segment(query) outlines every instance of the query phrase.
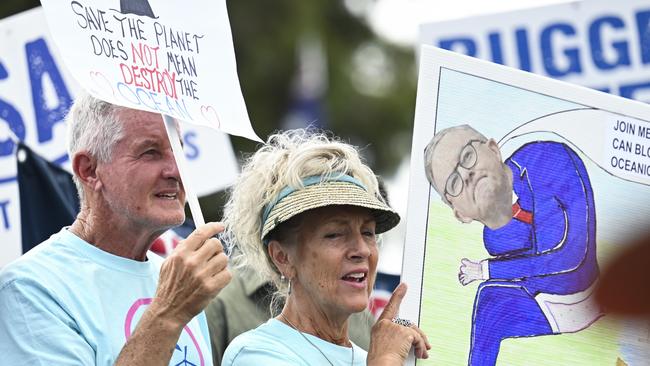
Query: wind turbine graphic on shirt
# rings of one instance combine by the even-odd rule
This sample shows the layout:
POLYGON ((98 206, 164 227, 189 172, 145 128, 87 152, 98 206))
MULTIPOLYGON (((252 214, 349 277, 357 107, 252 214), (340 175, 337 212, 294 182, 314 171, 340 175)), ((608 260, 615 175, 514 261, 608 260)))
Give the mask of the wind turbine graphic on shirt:
POLYGON ((176 364, 175 366, 197 366, 197 365, 187 360, 187 346, 182 347, 185 348, 182 350, 178 344, 177 343, 175 348, 179 351, 182 351, 184 352, 184 356, 182 361, 176 364))

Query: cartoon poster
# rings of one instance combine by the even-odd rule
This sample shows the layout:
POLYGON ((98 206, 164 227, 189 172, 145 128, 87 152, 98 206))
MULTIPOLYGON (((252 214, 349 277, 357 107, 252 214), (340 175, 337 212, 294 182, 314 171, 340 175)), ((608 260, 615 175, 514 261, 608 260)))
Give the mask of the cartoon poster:
POLYGON ((94 96, 118 105, 169 115, 177 119, 221 130, 228 133, 261 141, 252 129, 238 80, 234 50, 225 0, 204 2, 195 0, 180 2, 153 0, 74 0, 70 1, 42 0, 50 30, 68 69, 78 83, 94 96))
POLYGON ((650 219, 650 106, 424 45, 422 49, 411 166, 411 174, 403 280, 410 286, 399 316, 415 320, 428 335, 433 347, 430 359, 417 361, 417 365, 646 365, 650 357, 650 322, 617 319, 605 314, 593 298, 601 271, 631 237, 647 229, 650 219))

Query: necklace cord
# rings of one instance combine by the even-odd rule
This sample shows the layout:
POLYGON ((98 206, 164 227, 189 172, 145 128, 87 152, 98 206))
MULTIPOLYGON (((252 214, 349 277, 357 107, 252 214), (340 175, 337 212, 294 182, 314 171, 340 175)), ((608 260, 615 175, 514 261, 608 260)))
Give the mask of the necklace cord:
MULTIPOLYGON (((301 331, 291 322, 288 319, 284 314, 280 313, 280 317, 293 329, 297 331, 305 340, 320 352, 323 357, 327 360, 330 365, 334 366, 334 365, 321 349, 317 346, 310 340, 306 336, 302 331, 301 331)), ((352 356, 350 365, 354 365, 354 346, 353 344, 351 348, 352 354, 352 356)))

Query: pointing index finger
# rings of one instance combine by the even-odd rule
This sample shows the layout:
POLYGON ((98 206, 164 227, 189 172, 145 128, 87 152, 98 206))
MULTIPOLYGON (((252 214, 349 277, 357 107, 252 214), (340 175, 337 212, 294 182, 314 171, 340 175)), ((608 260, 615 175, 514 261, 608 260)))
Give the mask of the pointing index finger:
POLYGON ((400 285, 394 290, 392 295, 382 313, 379 317, 378 320, 386 319, 390 320, 397 316, 399 311, 399 308, 407 290, 407 285, 404 283, 400 283, 400 285))

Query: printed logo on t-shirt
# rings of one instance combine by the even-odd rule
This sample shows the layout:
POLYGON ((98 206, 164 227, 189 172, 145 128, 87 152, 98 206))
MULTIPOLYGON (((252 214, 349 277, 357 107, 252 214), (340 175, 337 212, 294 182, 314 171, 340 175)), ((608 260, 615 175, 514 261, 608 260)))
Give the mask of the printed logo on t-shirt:
MULTIPOLYGON (((193 332, 187 324, 183 329, 176 345, 170 361, 170 365, 179 366, 205 366, 205 361, 199 343, 193 332)), ((135 301, 128 311, 126 316, 124 329, 125 333, 125 339, 129 338, 147 307, 152 302, 152 298, 143 298, 135 301)))

